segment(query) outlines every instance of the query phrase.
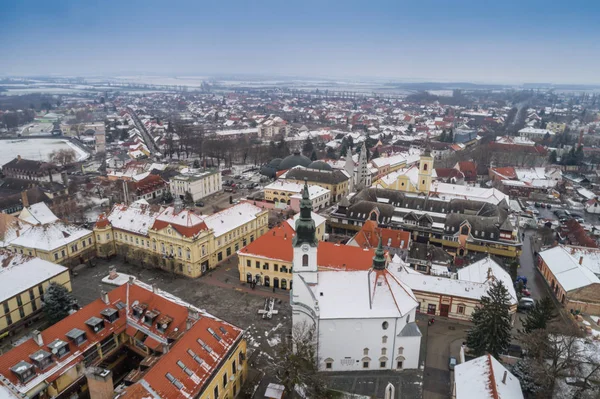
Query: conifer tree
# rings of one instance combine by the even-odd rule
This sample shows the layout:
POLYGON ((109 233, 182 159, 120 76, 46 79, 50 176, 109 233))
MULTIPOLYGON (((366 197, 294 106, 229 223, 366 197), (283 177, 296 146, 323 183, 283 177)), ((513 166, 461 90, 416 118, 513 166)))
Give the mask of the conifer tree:
POLYGON ((489 353, 496 358, 508 348, 511 339, 510 300, 510 296, 507 289, 501 281, 494 281, 488 291, 488 296, 482 296, 481 301, 481 306, 476 309, 471 316, 473 327, 468 331, 467 340, 467 346, 473 351, 476 356, 480 356, 489 353))
POLYGON ((71 310, 75 308, 77 304, 76 300, 68 290, 63 286, 54 282, 51 282, 43 296, 43 308, 49 322, 53 324, 63 319, 69 315, 71 310))
POLYGON ((528 313, 526 317, 523 321, 523 330, 525 333, 529 333, 537 329, 546 329, 548 323, 557 316, 554 304, 550 297, 546 296, 540 300, 536 301, 534 306, 528 313))

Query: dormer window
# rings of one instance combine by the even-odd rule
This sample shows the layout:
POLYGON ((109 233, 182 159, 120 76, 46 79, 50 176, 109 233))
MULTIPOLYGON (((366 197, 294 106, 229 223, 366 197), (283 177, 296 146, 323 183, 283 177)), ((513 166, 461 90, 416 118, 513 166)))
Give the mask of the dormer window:
POLYGON ((105 321, 112 323, 118 319, 119 315, 117 310, 112 308, 107 308, 103 310, 100 313, 103 317, 105 321))
POLYGON ((143 319, 144 324, 149 325, 147 326, 152 326, 153 323, 156 318, 160 313, 160 312, 156 310, 151 310, 153 311, 147 311, 145 315, 144 316, 144 321, 143 319))
POLYGON ((133 317, 138 318, 140 318, 146 309, 147 307, 147 305, 142 304, 132 305, 132 313, 133 317))
POLYGON ((50 353, 44 350, 38 350, 38 351, 30 355, 30 358, 35 365, 38 369, 43 370, 50 366, 53 362, 52 358, 50 353))
POLYGON ((156 324, 156 328, 159 332, 164 333, 165 333, 173 319, 169 316, 165 315, 161 315, 163 316, 158 317, 156 324))
POLYGON ((74 344, 78 346, 85 342, 87 340, 86 333, 82 330, 75 328, 74 328, 66 334, 67 337, 71 339, 74 344))
POLYGON ((36 374, 33 365, 25 361, 21 361, 11 368, 11 371, 16 374, 18 378, 21 383, 25 383, 29 381, 34 378, 36 374))
POLYGON ((59 359, 70 352, 69 346, 67 342, 57 339, 48 345, 48 347, 53 355, 54 355, 59 359))
POLYGON ((104 329, 104 321, 101 319, 97 317, 92 317, 85 322, 85 324, 89 326, 91 330, 95 333, 97 333, 104 329))

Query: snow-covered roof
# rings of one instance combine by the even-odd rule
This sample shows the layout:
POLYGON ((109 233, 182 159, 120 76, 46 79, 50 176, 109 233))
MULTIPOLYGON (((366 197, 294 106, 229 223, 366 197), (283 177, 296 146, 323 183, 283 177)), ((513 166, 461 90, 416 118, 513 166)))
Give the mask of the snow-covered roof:
POLYGON ((265 189, 276 191, 278 190, 297 193, 301 192, 304 186, 303 184, 292 182, 285 180, 280 179, 266 186, 265 185, 265 189))
POLYGON ((37 225, 33 226, 11 242, 11 245, 20 246, 27 248, 33 248, 45 251, 51 251, 70 244, 74 243, 92 233, 92 231, 84 228, 73 225, 60 221, 42 225, 37 225))
POLYGON ((318 284, 310 287, 319 302, 320 319, 402 317, 415 308, 418 303, 411 289, 398 278, 386 270, 382 271, 366 270, 368 271, 321 271, 318 275, 318 284))
POLYGON ((68 270, 68 269, 60 265, 56 264, 37 258, 3 250, 0 250, 0 264, 4 267, 0 267, 0 303, 24 291, 68 270))
POLYGON ((147 236, 149 228, 150 229, 159 213, 151 210, 150 206, 141 202, 137 201, 128 206, 124 204, 116 204, 111 211, 107 218, 113 227, 124 231, 128 231, 133 233, 147 236))
POLYGON ((514 302, 517 302, 517 296, 509 273, 501 266, 488 256, 472 264, 458 270, 457 274, 459 280, 482 283, 486 283, 495 280, 501 281, 505 287, 506 287, 514 302))
MULTIPOLYGON (((331 191, 327 189, 316 185, 312 185, 308 187, 309 195, 309 200, 313 200, 323 195, 324 195, 331 191)), ((301 193, 298 193, 293 195, 289 198, 301 198, 301 193)))
POLYGON ((491 355, 488 354, 455 366, 454 373, 455 375, 456 399, 520 399, 524 398, 521 388, 519 380, 491 355))
POLYGON ((494 188, 485 188, 444 183, 437 181, 432 183, 430 191, 435 192, 442 198, 449 199, 456 198, 480 201, 491 203, 496 205, 504 200, 508 201, 509 197, 500 191, 494 188))
POLYGON ((573 256, 566 247, 561 246, 557 246, 541 252, 539 254, 560 285, 566 292, 596 283, 600 285, 600 280, 590 269, 579 264, 578 259, 573 256))
POLYGON ((204 218, 204 222, 206 223, 207 227, 213 229, 214 236, 218 237, 247 223, 255 219, 258 213, 262 212, 262 209, 256 206, 246 202, 243 202, 234 206, 204 218))
MULTIPOLYGON (((312 212, 311 213, 311 217, 317 227, 325 223, 326 219, 326 218, 316 213, 312 212)), ((300 218, 300 213, 296 213, 293 217, 287 220, 287 223, 295 230, 296 221, 300 218)))
POLYGON ((19 216, 20 219, 34 225, 42 225, 55 222, 59 219, 54 214, 44 202, 39 202, 23 209, 19 216))

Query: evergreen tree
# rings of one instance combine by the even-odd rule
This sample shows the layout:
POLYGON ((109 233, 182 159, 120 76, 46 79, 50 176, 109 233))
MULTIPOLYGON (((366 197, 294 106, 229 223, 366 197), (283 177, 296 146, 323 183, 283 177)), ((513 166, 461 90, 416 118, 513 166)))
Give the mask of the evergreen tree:
POLYGON ((511 279, 513 282, 517 280, 518 274, 518 269, 519 265, 518 261, 514 260, 510 265, 510 270, 509 268, 511 279))
POLYGON ((306 156, 307 155, 311 154, 314 150, 314 146, 310 138, 307 138, 303 145, 303 152, 306 156))
POLYGON ((193 165, 193 167, 197 169, 200 168, 200 164, 199 160, 194 160, 193 165))
POLYGON ((451 129, 448 135, 447 142, 452 143, 454 142, 454 137, 453 130, 451 129))
POLYGON ((336 159, 337 157, 335 151, 332 147, 327 147, 326 154, 327 158, 332 159, 336 159))
POLYGON ((556 164, 557 162, 557 152, 558 151, 554 150, 550 153, 549 160, 549 162, 553 164, 556 164))
POLYGON ((532 374, 532 366, 529 359, 519 359, 512 367, 511 371, 518 379, 521 385, 522 392, 529 394, 533 397, 540 391, 541 387, 537 382, 535 378, 532 374))
POLYGON ((372 154, 371 158, 374 159, 379 158, 380 156, 378 149, 379 148, 375 148, 372 154))
POLYGON ((475 309, 471 317, 473 327, 468 331, 467 340, 467 346, 473 351, 476 356, 484 355, 486 352, 497 358, 508 348, 511 338, 510 301, 510 296, 507 289, 501 281, 494 281, 488 291, 488 296, 482 296, 481 301, 481 306, 475 309))
POLYGON ((48 320, 52 324, 54 324, 68 316, 71 310, 74 310, 77 305, 77 301, 65 287, 55 282, 51 282, 43 296, 43 306, 44 312, 48 320))
POLYGON ((546 329, 548 322, 557 317, 557 315, 553 301, 550 297, 546 296, 540 300, 536 301, 534 306, 527 314, 526 318, 522 321, 524 333, 529 333, 537 329, 546 329))
POLYGON ((345 140, 343 140, 342 143, 340 150, 340 155, 341 157, 345 157, 347 154, 348 150, 348 146, 345 140))
POLYGON ((318 159, 317 156, 316 152, 314 149, 310 155, 310 160, 312 161, 316 161, 318 159))
POLYGON ((439 141, 441 142, 445 142, 447 138, 447 135, 446 130, 443 130, 440 136, 439 137, 439 141))

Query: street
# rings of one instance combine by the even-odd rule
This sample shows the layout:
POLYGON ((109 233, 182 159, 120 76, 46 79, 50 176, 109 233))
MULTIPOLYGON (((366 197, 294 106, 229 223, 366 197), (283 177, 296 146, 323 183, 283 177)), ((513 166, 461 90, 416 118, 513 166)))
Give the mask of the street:
POLYGON ((540 273, 537 270, 537 268, 532 250, 532 240, 536 240, 536 231, 529 229, 525 231, 525 238, 523 242, 522 253, 520 257, 520 267, 518 270, 518 275, 526 277, 528 281, 527 285, 532 297, 537 300, 549 294, 547 285, 540 273))

